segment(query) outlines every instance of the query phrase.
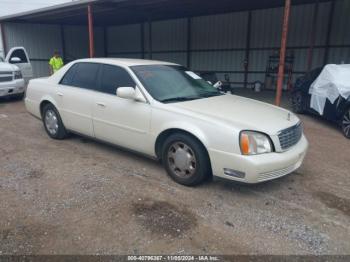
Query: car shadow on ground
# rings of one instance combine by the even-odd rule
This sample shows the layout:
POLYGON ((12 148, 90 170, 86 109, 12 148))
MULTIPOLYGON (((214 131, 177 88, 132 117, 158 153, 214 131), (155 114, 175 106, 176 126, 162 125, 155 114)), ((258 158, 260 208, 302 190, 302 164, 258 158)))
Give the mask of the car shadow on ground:
POLYGON ((321 116, 309 114, 298 114, 298 116, 304 118, 308 118, 308 120, 317 122, 318 123, 334 130, 341 133, 341 128, 339 124, 333 121, 328 120, 321 117, 321 116))
POLYGON ((67 139, 71 139, 72 141, 79 142, 85 144, 89 144, 89 143, 93 144, 97 148, 107 152, 122 155, 129 158, 133 160, 145 162, 143 163, 147 164, 158 165, 161 167, 161 162, 151 157, 135 151, 130 150, 126 148, 116 145, 112 144, 92 138, 72 133, 70 133, 67 139))
POLYGON ((296 179, 295 176, 298 172, 295 172, 273 180, 253 184, 249 184, 220 178, 216 178, 212 181, 214 185, 220 188, 220 190, 227 191, 231 191, 240 192, 243 194, 250 194, 256 192, 269 192, 280 191, 282 188, 289 187, 294 183, 296 179))
POLYGON ((22 100, 23 100, 23 98, 13 97, 0 97, 0 105, 3 105, 7 103, 13 103, 18 102, 22 100))

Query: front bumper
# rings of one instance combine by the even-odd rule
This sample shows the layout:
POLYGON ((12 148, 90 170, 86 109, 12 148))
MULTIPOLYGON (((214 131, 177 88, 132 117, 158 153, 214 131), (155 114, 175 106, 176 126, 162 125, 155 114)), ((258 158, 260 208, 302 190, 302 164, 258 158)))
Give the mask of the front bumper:
POLYGON ((8 96, 21 94, 25 92, 25 83, 23 79, 17 79, 19 80, 14 80, 10 82, 0 82, 0 97, 3 97, 8 96))
POLYGON ((247 156, 230 153, 214 150, 208 150, 211 162, 213 174, 215 176, 231 180, 247 183, 258 183, 274 179, 291 173, 300 167, 306 154, 308 143, 304 135, 302 135, 300 141, 290 149, 284 152, 278 153, 277 152, 258 155, 247 156), (229 170, 233 172, 226 172, 229 170))

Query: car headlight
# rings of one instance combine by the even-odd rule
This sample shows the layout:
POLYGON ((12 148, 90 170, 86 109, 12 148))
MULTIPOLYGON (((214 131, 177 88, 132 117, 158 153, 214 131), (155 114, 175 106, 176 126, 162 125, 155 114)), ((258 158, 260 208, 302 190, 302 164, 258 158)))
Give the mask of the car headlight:
POLYGON ((240 134, 240 145, 241 151, 243 155, 254 155, 272 152, 273 148, 270 140, 268 136, 264 134, 259 132, 249 131, 242 131, 240 134))
POLYGON ((15 71, 14 74, 14 79, 22 79, 23 78, 22 75, 21 71, 15 71))

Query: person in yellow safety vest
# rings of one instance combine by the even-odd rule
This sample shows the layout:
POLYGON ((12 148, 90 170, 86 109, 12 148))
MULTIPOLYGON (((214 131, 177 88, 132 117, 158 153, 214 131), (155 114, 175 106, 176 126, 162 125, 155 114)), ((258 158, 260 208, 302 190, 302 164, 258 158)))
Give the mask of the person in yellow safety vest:
POLYGON ((62 68, 64 64, 62 59, 58 51, 54 51, 54 56, 50 59, 49 63, 50 67, 50 72, 51 76, 53 74, 61 68, 62 68))

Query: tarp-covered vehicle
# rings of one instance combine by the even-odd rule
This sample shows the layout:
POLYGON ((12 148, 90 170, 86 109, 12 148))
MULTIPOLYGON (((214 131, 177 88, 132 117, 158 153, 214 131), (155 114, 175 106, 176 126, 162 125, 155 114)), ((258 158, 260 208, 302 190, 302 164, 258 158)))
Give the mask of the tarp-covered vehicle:
POLYGON ((295 113, 304 113, 308 112, 338 123, 341 126, 344 136, 350 139, 350 65, 337 65, 331 64, 321 68, 316 68, 297 80, 292 91, 292 108, 295 113))

